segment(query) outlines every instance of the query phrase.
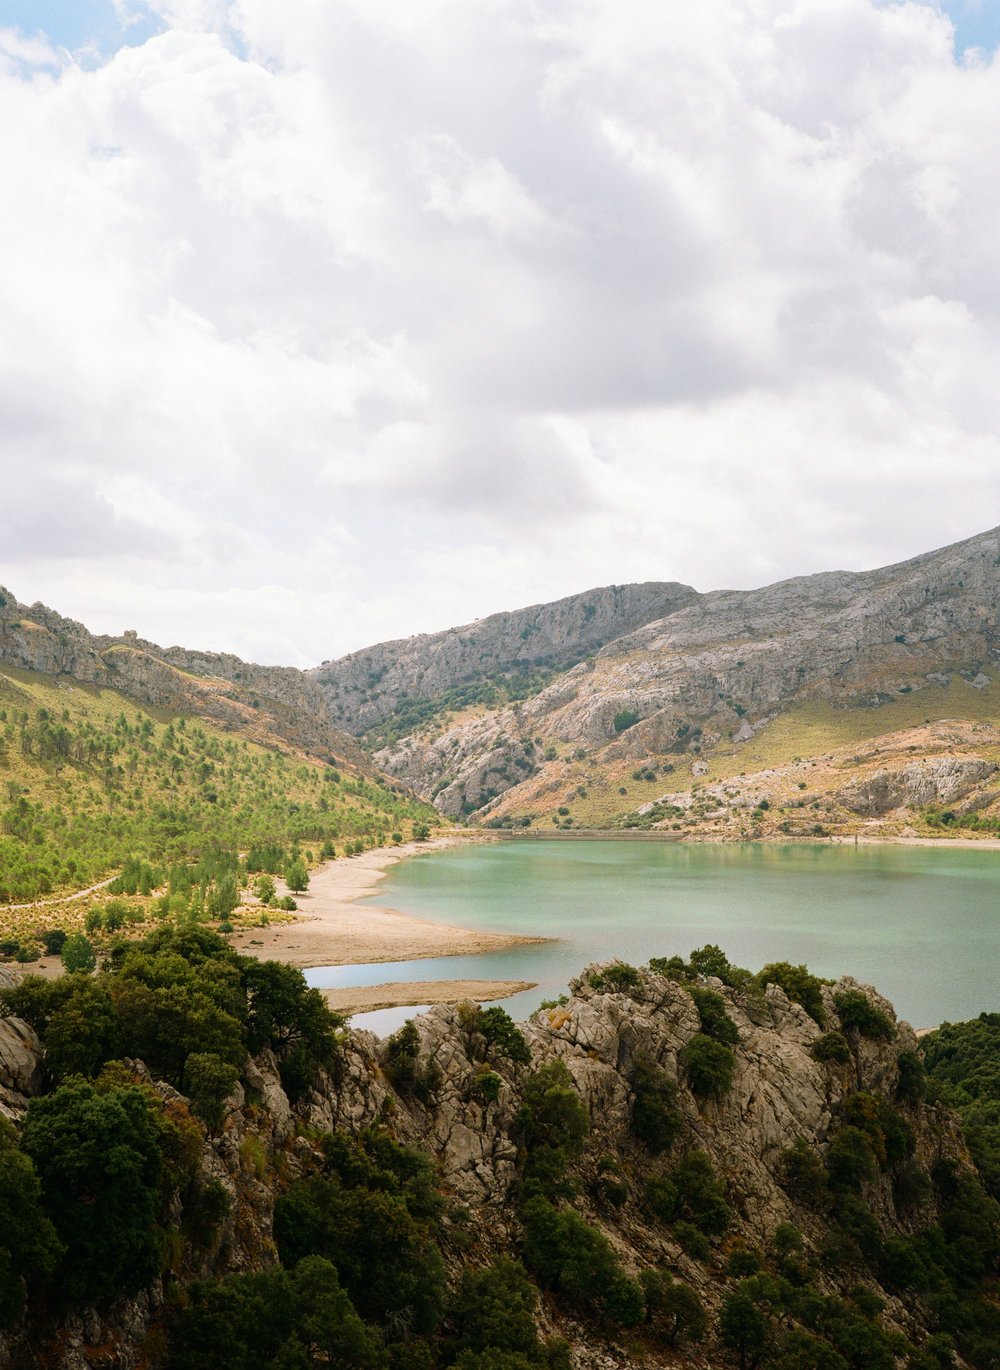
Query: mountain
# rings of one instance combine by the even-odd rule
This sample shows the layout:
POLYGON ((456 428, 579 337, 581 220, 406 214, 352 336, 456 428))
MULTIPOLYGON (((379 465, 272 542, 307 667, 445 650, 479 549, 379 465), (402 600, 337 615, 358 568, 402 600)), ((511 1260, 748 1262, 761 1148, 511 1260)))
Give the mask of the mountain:
POLYGON ((551 603, 494 615, 454 629, 382 643, 325 663, 308 674, 319 684, 339 725, 356 734, 366 732, 417 701, 435 701, 462 687, 474 687, 540 672, 550 675, 565 670, 616 638, 677 611, 700 598, 692 588, 675 583, 649 583, 598 588, 551 603))
POLYGON ((1000 529, 871 573, 832 572, 789 580, 757 590, 698 593, 678 584, 616 587, 442 633, 369 649, 314 671, 332 714, 356 730, 367 724, 375 763, 451 815, 472 814, 483 820, 570 826, 685 824, 731 835, 802 827, 800 814, 779 818, 780 810, 806 806, 810 825, 847 827, 905 809, 969 800, 984 823, 996 814, 988 784, 1000 760, 1000 693, 994 681, 1000 641, 1000 529), (538 676, 523 685, 524 658, 510 658, 515 643, 532 623, 539 622, 538 676))
POLYGON ((52 676, 69 677, 78 682, 114 690, 144 704, 189 712, 264 742, 278 739, 320 757, 370 768, 355 740, 332 722, 323 693, 311 679, 295 668, 260 666, 244 662, 233 655, 189 650, 180 647, 162 648, 129 631, 118 637, 92 635, 83 625, 37 603, 29 607, 19 603, 9 591, 0 586, 0 665, 52 676))

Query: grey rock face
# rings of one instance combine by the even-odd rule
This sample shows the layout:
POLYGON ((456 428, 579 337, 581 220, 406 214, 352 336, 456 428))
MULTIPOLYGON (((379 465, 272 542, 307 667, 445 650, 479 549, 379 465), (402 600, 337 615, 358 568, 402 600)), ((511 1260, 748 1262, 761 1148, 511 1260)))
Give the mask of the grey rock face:
POLYGON ((379 644, 325 664, 308 673, 322 688, 337 724, 357 734, 384 720, 404 697, 429 699, 461 683, 486 679, 519 666, 565 667, 594 652, 612 640, 698 600, 697 592, 679 583, 650 583, 598 588, 552 603, 494 615, 459 628, 379 644))
MULTIPOLYGON (((890 1101, 895 1097, 899 1052, 917 1047, 909 1025, 898 1022, 893 1042, 860 1039, 848 1066, 821 1065, 810 1051, 822 1029, 775 985, 762 996, 731 990, 715 979, 704 983, 721 995, 738 1032, 732 1088, 720 1099, 698 1097, 689 1086, 682 1052, 701 1026, 694 1001, 683 986, 644 970, 628 995, 593 988, 591 968, 571 984, 566 1005, 536 1012, 523 1029, 533 1057, 526 1067, 490 1056, 460 1007, 440 1006, 416 1019, 420 1069, 436 1080, 424 1101, 394 1092, 380 1068, 386 1045, 363 1031, 349 1035, 338 1070, 322 1078, 308 1101, 293 1108, 282 1089, 274 1058, 267 1051, 250 1062, 244 1078, 257 1097, 251 1109, 237 1085, 219 1133, 204 1140, 197 1183, 222 1185, 231 1210, 207 1249, 188 1248, 183 1268, 173 1273, 180 1282, 269 1266, 276 1258, 272 1227, 275 1190, 316 1166, 319 1133, 340 1126, 353 1133, 375 1122, 437 1157, 445 1189, 471 1209, 470 1227, 483 1250, 508 1253, 519 1232, 516 1205, 519 1151, 517 1117, 527 1076, 549 1061, 563 1061, 590 1119, 590 1138, 576 1173, 581 1185, 575 1204, 589 1221, 601 1227, 630 1271, 664 1263, 698 1289, 708 1308, 716 1310, 725 1286, 682 1250, 670 1228, 656 1222, 643 1203, 643 1185, 649 1176, 668 1174, 687 1151, 704 1150, 727 1187, 734 1235, 752 1248, 768 1249, 779 1222, 792 1222, 802 1230, 808 1252, 818 1252, 831 1233, 822 1214, 798 1206, 781 1184, 781 1153, 798 1137, 821 1156, 843 1099, 858 1085, 890 1101), (652 1156, 632 1130, 634 1067, 639 1058, 657 1064, 677 1085, 681 1130, 666 1154, 652 1156), (588 1198, 601 1155, 618 1157, 630 1192, 614 1214, 588 1198), (485 1061, 501 1082, 489 1101, 478 1086, 485 1061)), ((99 1362, 113 1370, 131 1370, 141 1364, 146 1333, 163 1315, 165 1291, 157 1282, 148 1291, 103 1309, 82 1310, 65 1320, 46 1344, 45 1366, 74 1370, 99 1362)), ((918 1162, 926 1169, 942 1157, 969 1164, 955 1120, 942 1109, 916 1103, 905 1108, 918 1162)), ((931 1209, 900 1212, 887 1174, 865 1193, 888 1233, 910 1231, 934 1219, 931 1209)), ((548 1330, 570 1336, 577 1367, 620 1364, 589 1330, 544 1309, 548 1330)), ((41 1365, 22 1330, 0 1335, 0 1364, 41 1365)), ((847 978, 823 990, 827 1030, 839 1026, 833 996, 841 989, 859 989, 892 1020, 892 1007, 874 991, 847 978)), ((141 1062, 127 1062, 134 1074, 157 1090, 169 1107, 186 1104, 171 1086, 151 1081, 141 1062)), ((905 1322, 905 1310, 887 1295, 887 1317, 905 1322)), ((15 1078, 24 1086, 34 1080, 33 1069, 22 1060, 15 1078)), ((710 1348, 691 1364, 712 1365, 710 1348)))
MULTIPOLYGON (((29 1099, 40 1092, 43 1082, 40 1044, 34 1030, 21 1020, 11 1017, 0 1017, 0 1114, 15 1119, 22 1115, 29 1099)), ((19 984, 20 977, 10 969, 0 966, 0 989, 19 984)))
POLYGON ((996 770, 996 765, 981 758, 943 758, 930 759, 896 770, 880 769, 868 778, 836 791, 836 797, 849 809, 865 816, 877 816, 904 805, 950 804, 966 796, 974 787, 990 777, 996 770))
POLYGON ((560 746, 581 747, 602 761, 638 760, 676 750, 678 729, 695 725, 742 742, 764 719, 803 701, 820 698, 838 707, 873 709, 904 692, 928 691, 928 714, 944 684, 972 693, 990 682, 982 667, 994 662, 1000 650, 1000 531, 994 530, 953 546, 888 568, 861 574, 837 572, 791 580, 755 591, 707 593, 605 645, 591 661, 577 665, 524 704, 452 725, 431 740, 411 736, 375 755, 376 763, 450 814, 473 811, 526 781, 525 772, 512 763, 523 740, 539 736, 560 746), (619 735, 615 730, 615 717, 627 710, 640 720, 619 735))

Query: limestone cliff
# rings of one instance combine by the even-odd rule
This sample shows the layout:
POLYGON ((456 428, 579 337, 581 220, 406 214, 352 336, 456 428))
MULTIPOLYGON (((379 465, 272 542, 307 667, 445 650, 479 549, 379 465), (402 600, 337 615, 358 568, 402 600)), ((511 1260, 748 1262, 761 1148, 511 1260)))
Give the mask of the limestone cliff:
MULTIPOLYGON (((852 1057, 825 1065, 813 1054, 822 1029, 774 984, 763 995, 728 988, 716 979, 701 982, 721 998, 737 1034, 732 1086, 717 1098, 693 1091, 684 1051, 700 1029, 699 1009, 687 988, 654 972, 639 971, 625 993, 601 988, 601 968, 591 968, 572 984, 568 1002, 536 1013, 523 1028, 532 1060, 518 1067, 492 1054, 463 1010, 440 1006, 417 1019, 418 1068, 431 1082, 420 1103, 410 1091, 397 1095, 382 1071, 387 1047, 365 1032, 349 1036, 337 1072, 323 1077, 309 1100, 293 1108, 283 1092, 273 1057, 266 1053, 250 1063, 228 1104, 225 1125, 204 1143, 199 1183, 222 1185, 230 1199, 230 1214, 206 1250, 189 1252, 174 1281, 265 1267, 275 1259, 270 1227, 275 1191, 314 1166, 320 1131, 379 1123, 436 1157, 445 1189, 470 1210, 471 1262, 520 1249, 519 1188, 523 1181, 523 1134, 517 1121, 527 1079, 547 1062, 563 1061, 591 1124, 586 1150, 574 1169, 575 1209, 605 1234, 628 1272, 664 1267, 696 1290, 709 1312, 716 1312, 729 1286, 725 1254, 735 1248, 758 1253, 771 1251, 779 1224, 790 1224, 802 1233, 801 1261, 815 1270, 824 1294, 861 1284, 886 1302, 881 1323, 919 1345, 927 1336, 921 1305, 879 1285, 873 1271, 847 1256, 841 1269, 826 1256, 833 1231, 830 1209, 808 1205, 788 1186, 785 1152, 797 1140, 817 1162, 825 1155, 851 1095, 893 1108, 911 1142, 909 1169, 925 1176, 942 1160, 966 1171, 970 1164, 956 1120, 947 1110, 914 1099, 900 1104, 900 1057, 918 1046, 908 1024, 895 1024, 890 1041, 855 1034, 852 1057), (648 1183, 694 1151, 706 1155, 724 1185, 732 1220, 724 1245, 694 1253, 682 1230, 650 1212, 648 1183), (679 1127, 669 1147, 655 1155, 636 1133, 637 1065, 639 1061, 655 1066, 675 1085, 679 1127), (611 1167, 622 1185, 612 1205, 601 1197, 600 1179, 611 1167), (486 1059, 499 1080, 495 1099, 487 1102, 479 1087, 486 1059)), ((146 1333, 159 1322, 167 1295, 158 1282, 146 1295, 71 1317, 40 1351, 25 1330, 0 1339, 0 1365, 130 1368, 144 1363, 146 1333)), ((928 1182, 906 1194, 888 1163, 864 1183, 864 1198, 885 1239, 913 1232, 936 1221, 936 1201, 928 1182)), ((558 1331, 571 1342, 575 1370, 636 1364, 612 1334, 547 1297, 541 1312, 547 1332, 558 1331)), ((691 1348, 680 1360, 673 1350, 643 1349, 643 1364, 705 1367, 731 1363, 712 1334, 701 1349, 691 1348)), ((893 1023, 892 1009, 876 992, 847 979, 822 991, 826 1031, 840 1027, 835 996, 849 990, 893 1023)), ((16 1090, 7 1089, 7 1112, 18 1113, 16 1090)), ((161 1094, 177 1097, 166 1084, 154 1085, 161 1094)))
POLYGON ((700 598, 694 590, 679 583, 649 583, 598 588, 551 603, 493 615, 455 629, 375 645, 314 669, 309 675, 321 686, 339 725, 358 735, 388 717, 404 698, 432 698, 462 683, 487 680, 499 674, 530 666, 562 670, 621 636, 677 611, 700 598))

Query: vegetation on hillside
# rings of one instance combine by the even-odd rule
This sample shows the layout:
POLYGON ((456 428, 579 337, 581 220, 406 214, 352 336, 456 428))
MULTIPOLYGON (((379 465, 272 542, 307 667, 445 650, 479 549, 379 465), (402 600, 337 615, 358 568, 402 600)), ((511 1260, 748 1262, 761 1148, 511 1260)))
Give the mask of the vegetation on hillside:
POLYGON ((369 729, 362 737, 363 745, 372 752, 390 746, 438 721, 445 721, 445 716, 464 712, 469 709, 498 709, 508 704, 527 699, 541 692, 559 672, 556 670, 524 663, 520 668, 485 679, 464 682, 436 695, 428 697, 401 697, 385 720, 369 729))
POLYGON ((0 677, 0 901, 24 903, 56 892, 88 887, 137 858, 156 870, 199 861, 220 848, 244 851, 252 847, 309 847, 317 857, 323 848, 353 851, 408 836, 438 820, 433 810, 388 783, 347 772, 287 750, 269 749, 188 717, 160 717, 112 692, 11 672, 0 677))

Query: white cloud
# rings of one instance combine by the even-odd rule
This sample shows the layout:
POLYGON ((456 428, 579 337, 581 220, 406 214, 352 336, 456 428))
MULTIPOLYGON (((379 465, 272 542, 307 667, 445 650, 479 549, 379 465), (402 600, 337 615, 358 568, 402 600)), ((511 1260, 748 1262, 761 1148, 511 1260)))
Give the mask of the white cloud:
POLYGON ((683 11, 607 0, 367 0, 332 6, 322 1, 120 0, 122 22, 154 14, 165 31, 85 71, 43 40, 0 29, 0 119, 20 136, 0 142, 0 473, 17 492, 0 547, 0 580, 98 627, 135 626, 149 635, 300 662, 605 582, 657 578, 742 586, 829 566, 861 567, 909 555, 1000 521, 1000 418, 995 383, 1000 342, 1000 90, 997 59, 954 59, 950 21, 927 4, 835 0, 706 0, 683 11))

